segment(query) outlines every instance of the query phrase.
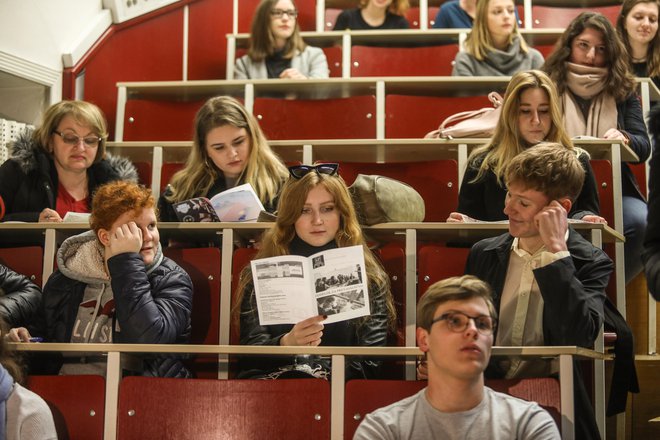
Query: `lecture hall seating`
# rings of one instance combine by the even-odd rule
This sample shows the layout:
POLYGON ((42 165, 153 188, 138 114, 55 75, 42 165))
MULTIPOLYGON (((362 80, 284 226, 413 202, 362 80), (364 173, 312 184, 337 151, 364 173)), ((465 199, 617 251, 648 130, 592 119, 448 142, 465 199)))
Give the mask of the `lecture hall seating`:
MULTIPOLYGON (((314 31, 316 26, 315 20, 316 10, 316 0, 296 0, 296 7, 298 11, 298 15, 297 20, 302 31, 314 31)), ((257 7, 261 0, 239 0, 238 11, 238 33, 249 33, 251 29, 252 18, 257 7)))
MULTIPOLYGON (((221 280, 221 254, 220 249, 214 247, 198 248, 184 248, 166 247, 163 254, 178 263, 191 277, 193 284, 193 306, 191 318, 191 327, 190 344, 207 344, 214 345, 219 343, 220 284, 221 280)), ((218 356, 197 356, 188 361, 188 365, 197 376, 203 378, 217 378, 218 370, 218 356)))
POLYGON ((408 76, 450 76, 453 68, 453 61, 458 51, 458 44, 445 44, 447 45, 416 47, 375 47, 354 45, 351 49, 351 77, 408 76))
POLYGON ((330 382, 320 379, 273 380, 237 380, 173 379, 138 377, 125 377, 120 384, 117 438, 124 440, 163 439, 186 439, 205 440, 228 439, 325 439, 330 438, 330 382))
POLYGON ((58 438, 62 439, 83 440, 102 440, 104 435, 105 381, 102 376, 94 375, 69 375, 65 376, 28 376, 27 383, 27 388, 40 396, 45 400, 52 412, 56 427, 58 438))
POLYGON ((0 248, 0 263, 8 267, 14 271, 27 277, 34 282, 37 286, 42 287, 43 261, 44 249, 40 246, 28 246, 24 247, 0 248))
POLYGON ((458 202, 458 168, 456 160, 434 160, 422 162, 405 162, 371 163, 349 162, 340 161, 339 172, 349 186, 353 183, 358 174, 373 174, 385 176, 405 182, 417 190, 424 200, 425 204, 425 213, 424 222, 444 222, 450 213, 454 210, 458 202))
POLYGON ((589 11, 594 12, 599 12, 609 19, 612 24, 616 26, 616 21, 621 9, 621 4, 609 6, 594 6, 582 8, 578 7, 562 7, 550 6, 532 5, 532 16, 533 28, 564 28, 577 16, 581 13, 589 11))
POLYGON ((420 298, 433 283, 450 277, 463 275, 465 271, 465 266, 470 249, 466 247, 450 247, 438 244, 425 244, 420 247, 418 253, 418 298, 420 298))

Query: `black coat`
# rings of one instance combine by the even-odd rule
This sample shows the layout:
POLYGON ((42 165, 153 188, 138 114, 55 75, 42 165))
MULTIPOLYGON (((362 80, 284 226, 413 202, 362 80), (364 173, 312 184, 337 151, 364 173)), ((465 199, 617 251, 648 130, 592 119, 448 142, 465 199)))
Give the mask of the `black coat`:
MULTIPOLYGON (((615 347, 616 362, 612 385, 617 391, 611 393, 608 408, 609 414, 625 411, 627 392, 639 392, 635 368, 632 333, 624 319, 606 296, 605 292, 613 267, 612 260, 600 249, 595 247, 570 228, 567 246, 572 258, 563 258, 533 271, 543 299, 543 323, 544 343, 549 346, 573 345, 592 348, 604 322, 606 330, 615 330, 618 338, 615 347)), ((483 240, 474 245, 468 257, 465 273, 476 276, 492 285, 494 305, 498 311, 508 268, 513 237, 507 233, 496 237, 483 240)), ((597 431, 590 402, 580 375, 575 373, 576 434, 576 438, 598 438, 597 431)), ((495 363, 491 363, 486 373, 490 377, 503 377, 504 372, 499 370, 495 363)))
MULTIPOLYGON (((120 343, 153 344, 184 344, 188 342, 191 330, 192 290, 192 281, 186 272, 173 261, 165 257, 159 265, 147 274, 141 255, 137 253, 123 253, 114 256, 108 260, 108 268, 111 275, 111 283, 115 305, 115 313, 114 320, 119 323, 120 332, 116 332, 116 325, 113 321, 113 342, 120 343)), ((71 336, 78 311, 87 283, 69 278, 57 269, 51 276, 44 288, 45 293, 40 318, 30 330, 31 334, 44 337, 46 342, 70 342, 71 336)), ((191 377, 189 373, 177 356, 159 356, 155 358, 145 358, 143 374, 147 376, 170 377, 191 377)), ((50 365, 48 373, 56 375, 62 365, 59 361, 50 365)))
MULTIPOLYGON (((457 211, 478 220, 487 221, 499 221, 508 219, 503 212, 507 189, 499 183, 495 174, 490 169, 478 182, 471 182, 476 177, 484 157, 480 156, 473 159, 468 163, 460 189, 457 211)), ((580 219, 586 215, 600 214, 599 199, 595 177, 587 155, 582 153, 578 158, 585 171, 585 180, 581 191, 571 209, 569 216, 574 219, 580 219)))
MULTIPOLYGON (((371 314, 366 321, 360 318, 328 324, 324 324, 323 335, 321 339, 321 346, 385 346, 388 338, 388 315, 386 303, 388 292, 383 288, 373 284, 369 286, 370 310, 371 314)), ((282 337, 293 328, 293 324, 260 326, 253 285, 249 284, 246 289, 241 306, 240 329, 240 345, 279 345, 282 337)), ((321 366, 326 372, 331 370, 330 359, 314 357, 297 358, 289 357, 246 357, 240 360, 241 378, 258 377, 277 370, 281 366, 304 362, 315 367, 321 366)), ((380 362, 351 357, 346 368, 346 380, 355 379, 376 378, 380 362)), ((292 242, 291 254, 308 256, 314 253, 308 244, 303 252, 294 251, 292 242)), ((296 237, 293 243, 303 241, 296 237)), ((329 247, 317 248, 318 252, 329 247)), ((330 247, 335 247, 333 241, 330 247)))
POLYGON ((40 288, 23 275, 17 273, 0 263, 0 313, 10 328, 27 326, 32 320, 41 305, 42 294, 40 288))
MULTIPOLYGON (((651 153, 651 148, 646 125, 644 121, 640 102, 636 95, 633 94, 624 101, 617 103, 617 125, 619 130, 627 135, 630 141, 629 146, 639 158, 639 163, 644 162, 648 159, 651 153)), ((638 183, 631 170, 627 164, 622 162, 621 170, 622 182, 622 195, 635 197, 641 200, 645 200, 639 189, 638 183)))
MULTIPOLYGON (((30 131, 26 131, 13 143, 11 157, 0 166, 0 196, 4 201, 6 212, 3 221, 14 221, 37 222, 41 211, 46 208, 55 209, 57 197, 58 181, 58 176, 52 157, 32 142, 30 131)), ((108 158, 95 163, 87 170, 88 184, 88 205, 91 210, 91 201, 94 193, 98 187, 106 183, 119 179, 137 181, 137 171, 128 159, 108 155, 108 158)))
POLYGON ((649 290, 656 300, 660 301, 660 155, 657 149, 660 144, 660 103, 653 108, 649 115, 649 129, 654 141, 654 151, 650 162, 649 185, 648 219, 644 245, 643 258, 645 262, 645 271, 649 290))

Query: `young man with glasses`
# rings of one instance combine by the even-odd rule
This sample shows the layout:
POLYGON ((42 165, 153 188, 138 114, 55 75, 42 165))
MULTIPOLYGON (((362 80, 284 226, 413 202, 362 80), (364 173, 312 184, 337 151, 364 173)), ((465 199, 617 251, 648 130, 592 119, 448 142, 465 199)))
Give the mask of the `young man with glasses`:
MULTIPOLYGON (((494 289, 494 302, 500 317, 500 324, 495 335, 495 346, 577 346, 592 348, 605 320, 616 331, 621 343, 617 348, 617 363, 629 358, 632 373, 621 370, 618 376, 625 388, 611 394, 622 400, 624 410, 629 379, 635 377, 632 362, 632 337, 625 321, 608 300, 605 291, 613 266, 609 257, 569 227, 567 215, 583 184, 584 172, 575 153, 556 143, 542 143, 519 154, 507 166, 504 177, 508 191, 503 209, 509 220, 509 232, 499 236, 482 240, 473 246, 468 257, 466 272, 488 282, 494 289), (629 347, 622 347, 625 340, 629 347)), ((508 378, 539 377, 559 374, 557 360, 502 358, 491 363, 487 376, 508 378)), ((592 407, 580 376, 575 374, 576 438, 598 438, 592 407)))
POLYGON ((433 284, 419 301, 417 309, 417 339, 420 349, 426 353, 428 360, 428 386, 414 395, 367 415, 356 432, 354 439, 430 439, 434 438, 465 439, 499 438, 504 439, 559 439, 560 435, 553 419, 547 412, 536 404, 494 391, 484 385, 484 371, 489 363, 494 331, 497 325, 497 314, 491 298, 491 289, 486 283, 472 276, 450 278, 433 284))

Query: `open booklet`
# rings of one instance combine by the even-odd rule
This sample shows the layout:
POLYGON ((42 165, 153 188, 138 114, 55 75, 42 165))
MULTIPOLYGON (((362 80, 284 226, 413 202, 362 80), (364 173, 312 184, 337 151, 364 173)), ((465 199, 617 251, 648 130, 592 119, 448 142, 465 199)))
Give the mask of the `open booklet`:
POLYGON ((290 255, 253 260, 251 264, 260 325, 294 324, 313 316, 320 315, 328 315, 324 323, 338 322, 370 314, 368 286, 362 246, 352 246, 323 251, 308 257, 290 255))
POLYGON ((256 221, 260 212, 264 210, 264 207, 250 184, 246 183, 219 193, 212 197, 210 200, 205 197, 199 197, 172 204, 179 222, 237 222, 256 221))

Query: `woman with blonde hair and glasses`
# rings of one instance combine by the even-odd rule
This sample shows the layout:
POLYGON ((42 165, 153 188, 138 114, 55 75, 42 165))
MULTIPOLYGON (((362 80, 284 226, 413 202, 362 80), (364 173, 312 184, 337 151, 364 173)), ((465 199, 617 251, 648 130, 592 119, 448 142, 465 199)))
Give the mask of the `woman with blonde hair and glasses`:
MULTIPOLYGON (((292 325, 260 325, 250 267, 246 267, 241 274, 239 285, 240 294, 235 303, 235 313, 240 306, 240 341, 241 345, 330 346, 386 346, 389 330, 393 329, 395 314, 388 276, 365 242, 349 192, 342 178, 337 174, 338 164, 320 164, 315 166, 302 165, 290 167, 291 176, 284 187, 276 224, 264 235, 256 259, 285 255, 309 256, 324 250, 358 245, 363 247, 371 314, 367 317, 327 324, 322 323, 327 316, 320 315, 311 317, 292 325)), ((290 358, 266 358, 246 357, 241 360, 241 377, 281 378, 290 377, 315 377, 328 378, 330 373, 330 360, 313 356, 290 358)), ((346 379, 376 377, 379 363, 374 361, 354 358, 347 365, 346 379)))
MULTIPOLYGON (((609 20, 601 14, 592 12, 583 12, 569 24, 543 67, 557 87, 564 125, 569 136, 589 136, 609 140, 620 141, 635 153, 640 163, 645 161, 651 153, 650 143, 639 100, 635 93, 636 83, 630 68, 624 46, 609 20)), ((626 239, 624 252, 626 283, 634 278, 642 269, 641 255, 646 224, 647 206, 636 179, 627 163, 621 163, 621 182, 623 213, 623 229, 626 239)))
POLYGON ((475 220, 492 221, 507 220, 503 210, 507 191, 504 181, 504 169, 513 158, 523 151, 541 142, 556 142, 575 152, 585 171, 585 180, 582 189, 569 214, 571 218, 594 222, 606 222, 599 214, 599 199, 595 180, 589 160, 589 156, 583 149, 575 148, 563 127, 556 88, 550 78, 543 72, 535 70, 516 73, 511 79, 507 88, 501 114, 493 136, 486 145, 475 149, 470 155, 459 193, 458 212, 451 213, 448 222, 459 222, 475 220))
POLYGON ((405 15, 409 7, 409 0, 359 0, 358 8, 346 9, 341 12, 336 21, 333 30, 374 30, 407 29, 410 27, 405 15))
POLYGON ((309 46, 302 39, 297 18, 298 13, 293 0, 262 0, 256 9, 251 28, 251 33, 248 53, 236 60, 234 79, 293 79, 328 78, 329 72, 326 56, 320 48, 309 46))
POLYGON ((0 167, 0 198, 4 201, 6 212, 3 221, 48 222, 60 222, 68 211, 90 213, 92 195, 100 185, 117 179, 137 181, 136 169, 128 159, 106 155, 107 126, 105 118, 101 110, 93 104, 82 101, 61 101, 47 109, 38 128, 24 131, 12 145, 10 158, 0 167))
POLYGON ((510 76, 520 71, 540 68, 544 61, 540 52, 528 46, 520 34, 517 23, 515 5, 514 0, 484 0, 478 2, 473 27, 465 42, 465 50, 460 52, 456 56, 452 76, 510 76))
POLYGON ((159 200, 160 221, 179 221, 171 204, 202 196, 210 198, 225 190, 241 184, 250 183, 267 211, 272 212, 276 211, 279 192, 288 174, 287 169, 280 159, 271 149, 255 118, 236 99, 226 96, 210 98, 195 115, 193 146, 184 168, 173 176, 166 190, 159 200))

